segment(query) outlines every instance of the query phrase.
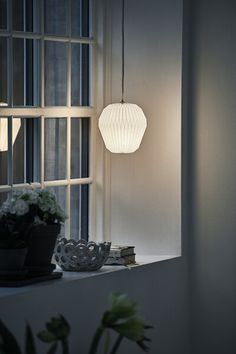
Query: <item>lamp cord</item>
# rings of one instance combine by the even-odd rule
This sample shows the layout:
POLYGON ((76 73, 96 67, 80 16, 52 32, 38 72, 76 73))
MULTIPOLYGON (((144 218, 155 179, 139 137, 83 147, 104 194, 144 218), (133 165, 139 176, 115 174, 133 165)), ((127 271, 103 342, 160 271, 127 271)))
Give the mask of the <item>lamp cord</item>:
POLYGON ((122 0, 122 98, 121 103, 124 103, 124 59, 125 61, 124 54, 124 27, 125 23, 124 14, 124 6, 125 8, 124 0, 122 0))

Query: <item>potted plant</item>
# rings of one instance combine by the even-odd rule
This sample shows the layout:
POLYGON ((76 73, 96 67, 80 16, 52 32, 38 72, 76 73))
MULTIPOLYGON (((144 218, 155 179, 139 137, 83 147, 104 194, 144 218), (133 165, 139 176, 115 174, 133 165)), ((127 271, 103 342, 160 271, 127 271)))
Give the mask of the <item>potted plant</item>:
POLYGON ((6 272, 7 271, 13 271, 20 270, 24 267, 26 254, 27 254, 26 242, 22 238, 20 232, 14 229, 14 224, 11 219, 4 215, 0 215, 0 271, 6 272))
POLYGON ((0 220, 4 223, 11 224, 11 238, 16 232, 21 240, 24 242, 28 250, 26 257, 25 264, 28 269, 41 268, 46 268, 51 266, 51 260, 57 237, 60 232, 61 223, 63 223, 65 219, 65 214, 57 202, 55 195, 51 190, 45 189, 28 190, 24 189, 18 189, 13 191, 11 196, 2 206, 0 210, 0 220))

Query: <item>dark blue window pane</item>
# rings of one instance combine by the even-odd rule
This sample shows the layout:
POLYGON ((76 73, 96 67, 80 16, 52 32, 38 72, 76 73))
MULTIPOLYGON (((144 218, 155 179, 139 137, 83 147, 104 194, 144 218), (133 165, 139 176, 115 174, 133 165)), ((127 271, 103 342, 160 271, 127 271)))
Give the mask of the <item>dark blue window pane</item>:
POLYGON ((90 122, 89 118, 72 118, 71 121, 71 178, 85 178, 89 177, 89 142, 90 122))
POLYGON ((7 95, 8 86, 7 81, 8 83, 7 76, 7 60, 8 56, 7 51, 7 39, 3 37, 0 37, 0 102, 4 103, 8 103, 8 93, 7 95))
POLYGON ((71 211, 71 217, 70 222, 71 232, 70 237, 77 240, 82 239, 88 240, 89 226, 88 222, 89 212, 89 185, 71 185, 71 206, 70 204, 71 211))
POLYGON ((0 0, 0 29, 5 30, 3 29, 7 29, 7 1, 5 0, 0 0))
POLYGON ((14 38, 13 41, 13 102, 14 106, 37 106, 39 103, 39 41, 37 40, 14 38))
POLYGON ((44 3, 44 13, 45 33, 55 35, 59 35, 63 36, 68 35, 68 6, 69 1, 65 0, 45 0, 44 3))
POLYGON ((71 102, 72 106, 89 106, 90 102, 90 46, 87 44, 78 44, 72 43, 72 54, 71 77, 71 102))
POLYGON ((66 106, 67 102, 67 56, 67 48, 68 44, 59 42, 46 41, 45 44, 45 105, 50 106, 66 106))
POLYGON ((71 0, 71 33, 73 37, 89 37, 90 35, 90 1, 88 0, 71 0))

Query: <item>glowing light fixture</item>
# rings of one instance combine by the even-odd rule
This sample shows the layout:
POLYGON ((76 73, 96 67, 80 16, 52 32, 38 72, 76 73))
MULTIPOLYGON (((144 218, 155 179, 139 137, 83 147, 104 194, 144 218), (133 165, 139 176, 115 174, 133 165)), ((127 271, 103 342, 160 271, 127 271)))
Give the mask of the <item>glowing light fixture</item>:
POLYGON ((131 103, 126 103, 124 100, 124 0, 122 0, 122 98, 120 103, 111 104, 104 108, 99 119, 99 128, 106 147, 110 151, 114 153, 131 153, 136 151, 140 146, 147 124, 146 118, 142 110, 138 105, 131 103))
MULTIPOLYGON (((6 118, 0 118, 0 152, 8 151, 8 119, 6 118)), ((12 131, 12 137, 13 145, 15 141, 20 129, 21 125, 21 119, 19 118, 15 118, 14 120, 13 118, 12 131)), ((0 107, 6 107, 8 106, 7 103, 1 102, 0 103, 0 107)))

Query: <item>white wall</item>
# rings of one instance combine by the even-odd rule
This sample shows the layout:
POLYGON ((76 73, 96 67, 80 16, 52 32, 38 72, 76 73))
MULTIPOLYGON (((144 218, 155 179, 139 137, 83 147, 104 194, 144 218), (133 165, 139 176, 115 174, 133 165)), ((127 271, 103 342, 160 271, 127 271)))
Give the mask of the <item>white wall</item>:
POLYGON ((236 9, 236 2, 229 0, 225 1, 219 0, 192 0, 192 6, 188 14, 190 26, 186 30, 189 34, 189 69, 185 73, 188 78, 188 95, 184 97, 188 102, 188 119, 189 123, 187 148, 190 162, 188 169, 191 201, 188 205, 191 223, 189 228, 190 248, 190 265, 191 273, 190 292, 192 315, 191 319, 192 341, 190 353, 195 354, 224 354, 236 354, 236 279, 235 275, 236 263, 236 185, 235 181, 236 171, 236 106, 235 102, 236 84, 236 23, 235 19, 236 9))
MULTIPOLYGON (((135 244, 137 253, 156 254, 179 254, 181 246, 181 111, 181 62, 182 40, 182 0, 147 0, 143 1, 131 0, 125 0, 125 101, 136 103, 142 107, 147 117, 148 125, 141 147, 136 153, 128 155, 111 154, 108 166, 111 172, 110 181, 110 229, 112 243, 135 244)), ((121 1, 110 0, 106 3, 108 7, 107 20, 111 25, 111 29, 107 28, 108 40, 111 40, 111 51, 108 55, 111 67, 111 75, 106 82, 110 89, 110 94, 106 98, 106 103, 120 101, 121 97, 121 1)))

